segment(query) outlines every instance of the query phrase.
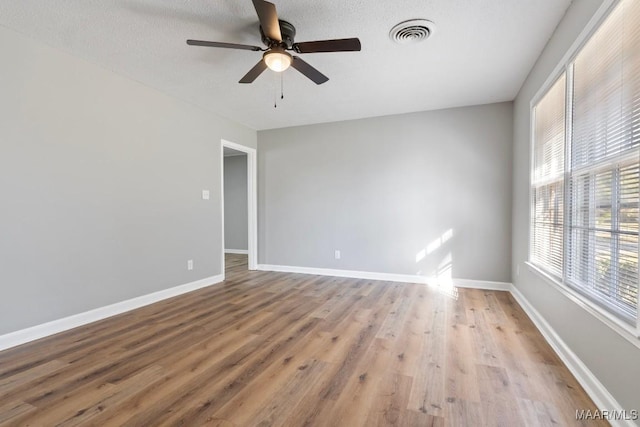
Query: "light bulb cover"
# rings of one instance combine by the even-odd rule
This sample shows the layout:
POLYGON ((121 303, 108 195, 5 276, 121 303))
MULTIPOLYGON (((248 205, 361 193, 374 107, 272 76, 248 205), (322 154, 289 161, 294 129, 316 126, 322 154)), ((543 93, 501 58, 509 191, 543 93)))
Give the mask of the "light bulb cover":
POLYGON ((268 68, 276 72, 281 72, 287 69, 291 64, 293 59, 291 55, 281 48, 273 48, 264 54, 263 58, 268 68))

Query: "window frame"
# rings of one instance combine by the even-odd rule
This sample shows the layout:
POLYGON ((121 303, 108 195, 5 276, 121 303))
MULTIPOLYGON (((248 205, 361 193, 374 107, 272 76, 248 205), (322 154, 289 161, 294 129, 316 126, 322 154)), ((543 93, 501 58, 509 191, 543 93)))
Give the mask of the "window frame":
MULTIPOLYGON (((600 7, 530 101, 529 108, 529 135, 528 206, 529 210, 527 256, 525 263, 528 269, 558 290, 579 306, 612 329, 640 349, 640 299, 636 306, 635 324, 631 324, 607 310, 584 293, 568 283, 566 272, 567 264, 567 252, 570 246, 564 230, 563 233, 563 273, 560 277, 548 272, 532 263, 532 256, 535 189, 533 179, 535 144, 535 107, 562 75, 565 74, 565 166, 563 184, 566 191, 571 179, 571 168, 568 164, 571 160, 570 145, 572 128, 573 82, 573 63, 583 47, 591 38, 609 16, 613 9, 618 6, 621 0, 606 0, 600 7)), ((570 194, 564 194, 564 228, 569 229, 568 219, 571 200, 570 194)))

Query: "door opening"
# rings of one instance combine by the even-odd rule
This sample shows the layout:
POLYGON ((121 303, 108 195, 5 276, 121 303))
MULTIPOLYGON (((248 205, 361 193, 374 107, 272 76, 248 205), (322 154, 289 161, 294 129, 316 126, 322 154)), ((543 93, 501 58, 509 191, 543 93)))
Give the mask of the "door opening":
POLYGON ((228 141, 222 140, 221 149, 221 170, 222 220, 222 271, 228 271, 255 270, 257 262, 257 223, 256 200, 256 150, 237 144, 228 141))

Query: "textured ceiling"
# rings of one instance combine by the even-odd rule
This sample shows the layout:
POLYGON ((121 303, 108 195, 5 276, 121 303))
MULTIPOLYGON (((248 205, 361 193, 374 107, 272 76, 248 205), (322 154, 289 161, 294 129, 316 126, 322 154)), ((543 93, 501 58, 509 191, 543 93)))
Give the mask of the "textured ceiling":
POLYGON ((181 99, 257 130, 512 100, 569 4, 571 0, 404 0, 398 1, 274 0, 280 17, 296 25, 298 42, 334 38, 360 37, 362 52, 305 54, 300 56, 331 79, 318 87, 292 68, 283 73, 284 99, 280 100, 280 75, 267 70, 251 85, 241 85, 236 82, 262 57, 260 52, 186 46, 187 38, 261 45, 255 12, 251 0, 0 0, 0 24, 181 99), (436 23, 436 32, 422 44, 398 45, 388 39, 389 30, 398 22, 415 18, 428 19, 436 23), (278 107, 273 107, 277 95, 278 107))

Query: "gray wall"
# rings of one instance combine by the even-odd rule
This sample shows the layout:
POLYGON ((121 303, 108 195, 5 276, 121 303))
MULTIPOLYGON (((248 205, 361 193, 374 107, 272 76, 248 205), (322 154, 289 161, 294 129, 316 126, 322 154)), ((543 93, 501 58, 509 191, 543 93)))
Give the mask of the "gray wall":
POLYGON ((0 334, 6 333, 221 273, 220 138, 256 147, 256 132, 218 117, 147 87, 0 27, 0 50, 3 54, 0 75, 0 334), (206 201, 200 196, 203 189, 211 190, 211 199, 206 201), (195 270, 186 271, 187 259, 194 259, 195 270))
POLYGON ((529 208, 529 176, 530 146, 529 136, 530 128, 529 106, 532 98, 544 83, 601 4, 601 0, 582 0, 573 2, 528 77, 514 103, 514 140, 513 233, 513 281, 518 288, 559 334, 562 338, 623 406, 628 410, 640 408, 640 393, 638 393, 640 381, 640 350, 589 314, 527 268, 524 263, 527 259, 529 208))
POLYGON ((225 249, 235 249, 248 250, 248 210, 247 187, 247 155, 240 156, 228 156, 224 158, 224 227, 225 249))
POLYGON ((511 210, 512 103, 495 104, 298 127, 258 132, 259 162, 259 262, 265 264, 327 268, 431 276, 450 268, 453 278, 499 281, 510 281, 511 210), (445 241, 437 248, 426 254, 428 246, 444 236, 445 241), (342 259, 334 260, 334 249, 342 250, 342 259), (425 258, 417 260, 421 251, 425 251, 425 258))

